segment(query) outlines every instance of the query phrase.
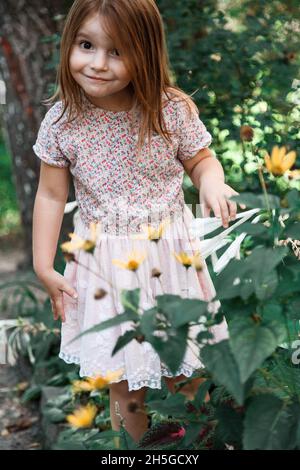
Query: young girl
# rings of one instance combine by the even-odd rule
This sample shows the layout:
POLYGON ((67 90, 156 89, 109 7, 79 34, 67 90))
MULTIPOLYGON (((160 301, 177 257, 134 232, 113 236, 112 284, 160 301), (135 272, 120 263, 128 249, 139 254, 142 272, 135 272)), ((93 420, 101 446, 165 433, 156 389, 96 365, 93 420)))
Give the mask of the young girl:
MULTIPOLYGON (((147 416, 142 409, 147 388, 161 388, 161 376, 165 379, 169 390, 173 392, 175 382, 190 377, 195 369, 202 367, 197 349, 190 344, 178 373, 173 376, 148 342, 133 340, 116 354, 111 355, 117 340, 128 328, 126 323, 95 333, 87 334, 70 343, 81 332, 124 311, 120 296, 121 290, 141 287, 140 305, 144 310, 153 306, 156 296, 165 293, 206 300, 211 311, 217 312, 220 302, 212 300, 216 293, 204 260, 201 269, 187 269, 180 262, 180 251, 192 256, 197 253, 197 240, 190 238, 188 228, 194 216, 184 202, 182 184, 185 169, 198 189, 204 216, 209 216, 211 209, 221 219, 225 228, 236 215, 236 204, 227 198, 238 193, 224 183, 224 175, 221 165, 208 148, 212 138, 199 116, 193 100, 171 82, 162 18, 153 0, 76 0, 68 13, 62 37, 57 93, 51 98, 55 103, 47 112, 43 120, 33 150, 41 160, 40 178, 33 213, 33 250, 35 271, 50 295, 54 318, 62 320, 61 358, 68 363, 80 364, 80 375, 93 377, 121 370, 122 374, 110 384, 110 410, 113 429, 119 430, 119 419, 114 406, 118 401, 125 426, 135 440, 139 440, 147 428, 147 416), (94 254, 81 249, 76 252, 76 262, 68 262, 63 276, 54 270, 53 263, 68 193, 70 175, 73 179, 78 207, 73 236, 84 240, 91 239, 92 222, 99 222, 94 254), (139 236, 146 233, 145 227, 165 227, 165 234, 156 242, 139 236), (132 398, 140 404, 140 410, 132 414, 127 408, 132 398)), ((216 342, 229 336, 225 321, 212 329, 216 342)))

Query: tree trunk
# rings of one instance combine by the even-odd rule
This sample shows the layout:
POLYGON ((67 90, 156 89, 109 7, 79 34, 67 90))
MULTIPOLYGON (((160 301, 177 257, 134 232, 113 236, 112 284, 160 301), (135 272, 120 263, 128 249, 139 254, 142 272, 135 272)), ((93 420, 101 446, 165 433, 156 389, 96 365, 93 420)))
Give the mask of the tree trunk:
MULTIPOLYGON (((60 35, 67 4, 59 0, 12 0, 8 2, 0 0, 0 77, 6 85, 6 95, 4 104, 0 104, 1 119, 7 148, 11 155, 13 165, 14 179, 20 211, 21 221, 24 238, 24 261, 19 265, 19 269, 32 267, 32 215, 39 174, 40 160, 33 152, 32 146, 35 142, 40 123, 48 108, 41 104, 41 100, 49 97, 49 85, 55 83, 56 73, 56 68, 48 68, 56 47, 52 41, 41 42, 42 38, 54 35, 60 35), (54 19, 56 15, 60 16, 54 19)), ((64 219, 61 235, 67 234, 71 225, 71 218, 68 214, 64 219)))

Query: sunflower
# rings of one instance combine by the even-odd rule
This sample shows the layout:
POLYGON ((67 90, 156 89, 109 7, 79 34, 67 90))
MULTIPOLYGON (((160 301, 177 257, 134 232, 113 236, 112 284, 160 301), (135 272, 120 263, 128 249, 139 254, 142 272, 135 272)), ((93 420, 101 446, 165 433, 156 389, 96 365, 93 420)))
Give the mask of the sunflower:
POLYGON ((113 258, 112 263, 118 266, 123 269, 126 269, 132 271, 137 271, 137 270, 141 264, 145 259, 147 255, 145 252, 141 252, 134 250, 133 251, 127 254, 127 260, 125 261, 114 259, 113 258))
POLYGON ((202 270, 203 268, 203 263, 200 252, 198 249, 195 254, 192 256, 188 255, 187 253, 182 251, 178 254, 174 252, 173 253, 179 263, 181 264, 187 269, 192 266, 198 271, 202 270))
POLYGON ((72 241, 65 242, 60 245, 63 252, 72 253, 76 250, 83 250, 92 254, 95 248, 98 234, 98 230, 100 229, 101 223, 91 222, 90 225, 90 238, 86 240, 81 237, 75 233, 70 233, 68 234, 72 241))
POLYGON ((105 388, 108 384, 119 379, 122 375, 125 369, 120 369, 116 371, 110 371, 104 376, 98 376, 94 378, 90 377, 84 380, 76 380, 72 382, 72 389, 73 393, 88 392, 105 388))
POLYGON ((267 152, 264 158, 266 167, 269 172, 276 176, 282 175, 293 166, 296 160, 296 151, 291 151, 286 154, 286 147, 284 146, 279 148, 277 145, 272 148, 271 158, 267 152))
POLYGON ((137 239, 147 239, 151 241, 158 242, 160 238, 162 238, 163 234, 167 227, 170 223, 170 219, 167 219, 160 223, 158 229, 153 226, 149 224, 142 224, 141 227, 144 233, 138 234, 133 235, 132 238, 137 239))
POLYGON ((69 424, 76 428, 83 428, 90 427, 92 424, 95 417, 97 413, 97 407, 93 404, 89 403, 85 406, 82 406, 75 410, 73 414, 67 415, 66 419, 69 424))

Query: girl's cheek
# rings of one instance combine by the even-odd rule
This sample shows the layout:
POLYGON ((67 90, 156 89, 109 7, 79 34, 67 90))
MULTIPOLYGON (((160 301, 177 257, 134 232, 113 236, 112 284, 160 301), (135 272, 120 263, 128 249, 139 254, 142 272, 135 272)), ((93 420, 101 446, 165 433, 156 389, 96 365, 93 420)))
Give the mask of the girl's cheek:
POLYGON ((74 49, 70 56, 70 60, 69 61, 70 67, 75 67, 77 64, 82 62, 84 58, 81 52, 74 49))

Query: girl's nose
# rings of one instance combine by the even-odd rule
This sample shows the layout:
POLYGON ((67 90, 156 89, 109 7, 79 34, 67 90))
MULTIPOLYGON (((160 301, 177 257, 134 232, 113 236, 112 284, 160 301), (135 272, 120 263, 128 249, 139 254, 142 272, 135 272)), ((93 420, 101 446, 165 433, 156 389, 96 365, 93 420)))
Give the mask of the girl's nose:
POLYGON ((92 62, 91 67, 94 71, 107 70, 108 66, 107 65, 107 57, 105 53, 103 52, 99 52, 97 55, 96 53, 92 62))

